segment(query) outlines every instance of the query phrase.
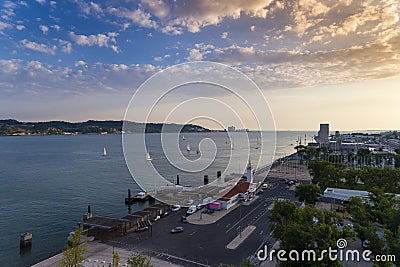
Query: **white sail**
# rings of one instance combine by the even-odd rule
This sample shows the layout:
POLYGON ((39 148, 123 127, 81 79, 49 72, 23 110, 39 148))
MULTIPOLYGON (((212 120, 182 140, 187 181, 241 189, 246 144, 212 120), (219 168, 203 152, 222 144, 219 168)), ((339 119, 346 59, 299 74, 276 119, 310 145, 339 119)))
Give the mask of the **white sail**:
POLYGON ((146 157, 147 161, 151 161, 152 159, 149 152, 148 151, 146 157))
POLYGON ((103 149, 103 156, 107 156, 107 151, 105 147, 103 149))
POLYGON ((185 140, 185 136, 183 134, 182 136, 182 140, 185 140))
POLYGON ((186 147, 187 151, 188 151, 192 150, 190 148, 190 146, 191 145, 187 144, 187 149, 186 147))

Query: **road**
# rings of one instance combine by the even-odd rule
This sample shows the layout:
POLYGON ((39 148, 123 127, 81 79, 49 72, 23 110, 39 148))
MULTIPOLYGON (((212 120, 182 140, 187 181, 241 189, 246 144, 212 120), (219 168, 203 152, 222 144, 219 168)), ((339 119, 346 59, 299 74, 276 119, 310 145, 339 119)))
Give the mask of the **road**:
POLYGON ((296 201, 293 190, 285 189, 286 183, 277 178, 268 178, 267 182, 271 184, 271 188, 259 195, 259 198, 249 205, 241 205, 232 211, 215 223, 210 225, 195 225, 180 222, 181 216, 185 214, 186 209, 171 213, 153 224, 152 237, 147 231, 139 234, 131 233, 125 236, 109 242, 108 243, 114 246, 119 246, 156 256, 162 259, 177 263, 183 266, 218 266, 219 263, 239 265, 242 260, 256 253, 265 243, 271 248, 274 242, 272 236, 268 218, 269 212, 268 207, 278 198, 284 198, 292 201, 296 201), (229 250, 224 247, 230 242, 248 225, 252 225, 256 226, 256 230, 235 250, 229 250), (181 233, 171 234, 170 230, 177 226, 183 226, 185 230, 181 233))

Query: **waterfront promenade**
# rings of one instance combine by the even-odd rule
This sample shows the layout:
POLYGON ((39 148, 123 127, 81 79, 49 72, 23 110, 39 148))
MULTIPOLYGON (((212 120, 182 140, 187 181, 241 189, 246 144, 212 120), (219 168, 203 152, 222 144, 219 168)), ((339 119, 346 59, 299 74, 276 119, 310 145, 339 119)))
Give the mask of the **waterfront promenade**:
MULTIPOLYGON (((120 266, 127 266, 127 260, 134 252, 127 249, 113 246, 97 241, 87 243, 88 252, 85 255, 86 260, 81 264, 82 267, 85 266, 89 267, 93 266, 100 267, 108 267, 112 262, 112 255, 113 251, 118 252, 120 259, 120 266)), ((60 267, 60 262, 63 257, 61 253, 54 256, 32 266, 33 267, 60 267)), ((151 259, 151 264, 155 267, 176 267, 181 266, 153 257, 151 259)))
MULTIPOLYGON (((189 217, 189 223, 182 223, 180 218, 185 215, 186 209, 171 213, 153 224, 151 234, 147 232, 139 233, 133 232, 103 243, 95 242, 94 248, 87 258, 84 266, 90 266, 96 259, 96 264, 102 263, 105 267, 110 262, 113 248, 120 253, 122 264, 130 254, 135 252, 151 256, 153 266, 217 266, 221 264, 233 264, 237 266, 243 259, 252 257, 254 259, 257 251, 266 244, 269 248, 276 244, 271 232, 268 217, 271 211, 267 208, 277 199, 287 199, 300 205, 294 195, 294 191, 286 188, 285 179, 296 179, 301 183, 309 183, 309 175, 305 166, 290 164, 286 166, 275 166, 264 181, 270 184, 270 188, 248 202, 237 205, 229 211, 217 211, 210 215, 197 212, 189 217), (184 233, 171 234, 170 230, 177 226, 184 226, 184 233)), ((52 263, 43 262, 35 266, 56 266, 62 256, 58 255, 58 258, 54 258, 52 263)), ((90 250, 93 245, 89 244, 90 250)))

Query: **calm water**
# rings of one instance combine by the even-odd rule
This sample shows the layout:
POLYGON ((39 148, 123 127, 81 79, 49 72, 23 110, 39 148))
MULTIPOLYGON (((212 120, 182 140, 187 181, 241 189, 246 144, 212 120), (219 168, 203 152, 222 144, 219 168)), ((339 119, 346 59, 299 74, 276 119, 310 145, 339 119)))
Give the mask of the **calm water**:
MULTIPOLYGON (((15 137, 0 137, 0 266, 29 266, 62 250, 68 233, 74 229, 86 211, 87 205, 91 203, 94 214, 121 217, 128 213, 127 208, 124 204, 124 198, 129 187, 135 192, 140 190, 132 179, 124 161, 120 135, 80 135, 76 136, 37 136, 15 137), (33 246, 29 250, 19 251, 19 234, 27 231, 33 233, 33 246), (107 148, 108 156, 104 158, 102 154, 103 147, 107 148)), ((297 137, 307 135, 310 142, 313 132, 277 132, 277 158, 295 152, 291 144, 296 144, 297 137)), ((195 142, 206 136, 224 142, 218 134, 194 133, 185 135, 185 139, 195 142)), ((154 160, 164 174, 173 177, 177 174, 175 170, 166 168, 161 161, 154 160)), ((212 173, 224 166, 224 156, 213 166, 212 173)), ((155 158, 161 153, 155 145, 150 149, 155 158)), ((143 205, 137 204, 132 210, 142 209, 143 205)), ((197 183, 192 177, 189 182, 197 183)), ((158 138, 156 134, 149 138, 158 138)), ((253 138, 253 143, 258 142, 253 138)))

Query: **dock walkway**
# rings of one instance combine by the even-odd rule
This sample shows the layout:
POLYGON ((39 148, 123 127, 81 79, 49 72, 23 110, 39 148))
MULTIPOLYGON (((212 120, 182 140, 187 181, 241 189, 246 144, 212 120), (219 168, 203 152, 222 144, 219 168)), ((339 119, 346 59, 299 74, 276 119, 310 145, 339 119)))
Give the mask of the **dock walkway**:
MULTIPOLYGON (((128 250, 111 246, 97 241, 87 243, 88 252, 85 254, 86 260, 80 266, 92 266, 107 267, 112 263, 112 254, 113 250, 119 254, 120 260, 120 266, 126 266, 127 260, 135 251, 128 250)), ((61 261, 63 257, 62 253, 60 253, 48 259, 31 266, 34 267, 59 267, 61 261)), ((153 257, 151 260, 151 264, 155 267, 180 267, 178 265, 158 259, 153 257)))

